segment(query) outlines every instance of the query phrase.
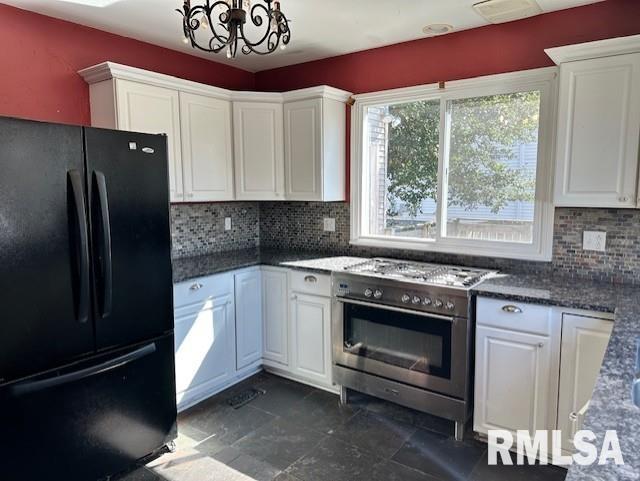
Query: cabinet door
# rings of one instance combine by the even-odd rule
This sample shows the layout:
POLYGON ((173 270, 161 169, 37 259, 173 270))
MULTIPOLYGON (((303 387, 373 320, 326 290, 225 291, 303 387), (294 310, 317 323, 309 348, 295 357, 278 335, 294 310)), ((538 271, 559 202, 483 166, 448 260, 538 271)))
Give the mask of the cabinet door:
POLYGON ((551 338, 500 329, 478 326, 476 332, 476 353, 474 430, 485 434, 491 429, 504 429, 514 432, 519 429, 533 431, 537 429, 553 429, 555 408, 556 392, 552 392, 550 378, 557 379, 557 357, 552 356, 551 338))
POLYGON ((291 303, 291 318, 293 341, 293 369, 295 373, 310 380, 327 386, 331 386, 330 329, 330 298, 293 293, 291 303))
POLYGON ((158 134, 162 133, 168 135, 169 188, 170 192, 170 201, 175 202, 184 201, 182 170, 179 92, 172 90, 118 79, 116 83, 117 101, 118 129, 146 133, 158 134))
POLYGON ((560 79, 555 202, 557 206, 594 207, 635 207, 640 125, 640 53, 564 63, 560 67, 560 79))
POLYGON ((233 114, 234 118, 234 147, 236 194, 236 200, 282 200, 284 195, 283 115, 282 103, 235 102, 233 114))
POLYGON ((234 199, 233 186, 233 167, 231 121, 231 102, 192 94, 180 93, 180 110, 182 145, 182 153, 184 188, 184 196, 186 201, 221 201, 234 199))
POLYGON ((288 344, 289 340, 288 331, 288 309, 287 272, 283 270, 273 270, 264 268, 262 272, 264 333, 263 354, 264 359, 284 365, 288 365, 288 344))
POLYGON ((577 431, 581 429, 585 407, 591 398, 602 363, 612 330, 613 322, 609 320, 587 317, 564 313, 563 317, 558 414, 558 429, 562 431, 562 448, 567 451, 573 451, 573 437, 577 431))
POLYGON ((262 355, 262 297, 261 272, 256 269, 247 272, 243 272, 235 275, 236 323, 236 369, 239 370, 261 359, 262 355))
POLYGON ((285 146, 285 179, 287 200, 322 200, 322 99, 313 99, 287 103, 284 106, 285 128, 284 132, 285 146))
POLYGON ((180 407, 202 398, 229 380, 235 374, 234 321, 233 296, 230 294, 219 296, 213 296, 204 299, 192 306, 176 309, 175 326, 176 378, 177 403, 180 407))

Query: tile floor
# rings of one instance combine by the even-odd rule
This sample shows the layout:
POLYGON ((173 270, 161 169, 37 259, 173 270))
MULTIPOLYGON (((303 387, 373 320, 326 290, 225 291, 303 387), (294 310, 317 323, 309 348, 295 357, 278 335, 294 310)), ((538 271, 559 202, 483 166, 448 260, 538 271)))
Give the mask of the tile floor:
POLYGON ((354 395, 351 404, 345 407, 340 405, 337 396, 262 372, 180 414, 178 421, 179 434, 176 452, 163 456, 145 467, 131 473, 118 481, 355 481, 559 481, 564 480, 566 471, 552 466, 488 466, 486 460, 486 446, 468 435, 463 443, 457 443, 452 437, 453 425, 446 421, 363 395, 354 395), (262 388, 267 392, 237 410, 227 406, 227 399, 249 387, 262 388))

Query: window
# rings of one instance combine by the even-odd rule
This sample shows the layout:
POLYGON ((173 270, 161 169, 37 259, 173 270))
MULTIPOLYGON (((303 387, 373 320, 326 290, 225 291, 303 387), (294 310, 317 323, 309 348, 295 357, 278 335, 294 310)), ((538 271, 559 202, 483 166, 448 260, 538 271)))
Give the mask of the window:
POLYGON ((543 260, 550 260, 553 216, 550 200, 550 137, 553 115, 554 68, 447 83, 445 89, 427 86, 357 96, 354 108, 352 137, 352 243, 371 246, 426 250, 464 254, 543 260))

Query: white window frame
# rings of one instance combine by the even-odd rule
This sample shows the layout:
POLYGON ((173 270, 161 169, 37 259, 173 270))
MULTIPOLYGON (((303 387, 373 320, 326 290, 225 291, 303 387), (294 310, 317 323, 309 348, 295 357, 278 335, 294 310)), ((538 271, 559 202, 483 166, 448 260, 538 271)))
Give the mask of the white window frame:
POLYGON ((555 132, 557 96, 557 66, 448 82, 443 89, 434 84, 356 95, 351 117, 351 244, 370 247, 405 249, 423 251, 541 261, 550 261, 552 256, 554 209, 552 198, 553 186, 553 154, 555 146, 555 132), (446 200, 443 180, 446 144, 445 131, 442 127, 451 119, 446 109, 449 100, 536 90, 541 92, 539 121, 538 148, 534 210, 533 239, 532 243, 460 239, 443 236, 445 226, 441 221, 446 200), (367 108, 391 103, 414 102, 424 100, 440 100, 440 146, 438 172, 437 218, 438 226, 435 240, 377 235, 367 232, 370 206, 369 186, 370 182, 369 164, 363 157, 368 140, 365 120, 367 108))

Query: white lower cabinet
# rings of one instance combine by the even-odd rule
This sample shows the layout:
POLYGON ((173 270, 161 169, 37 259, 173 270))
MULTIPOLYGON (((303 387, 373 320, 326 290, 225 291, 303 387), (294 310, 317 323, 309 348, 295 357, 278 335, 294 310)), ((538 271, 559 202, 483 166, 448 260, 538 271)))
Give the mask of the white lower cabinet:
POLYGON ((263 339, 262 330, 262 290, 261 273, 258 267, 235 275, 235 296, 236 316, 235 320, 236 332, 236 369, 241 370, 261 360, 263 339))
POLYGON ((325 386, 331 386, 331 348, 330 321, 331 303, 329 298, 293 292, 290 307, 293 356, 292 371, 296 374, 306 379, 325 386))
POLYGON ((560 375, 560 389, 558 405, 558 429, 562 431, 562 449, 568 453, 573 452, 572 438, 582 428, 582 424, 603 360, 612 330, 613 324, 610 320, 593 317, 564 313, 563 318, 560 375))
POLYGON ((235 372, 235 343, 233 275, 225 274, 191 281, 174 286, 174 296, 176 303, 181 302, 175 309, 175 343, 176 385, 178 409, 183 409, 207 397, 227 384, 235 372))
POLYGON ((287 279, 287 270, 276 268, 262 267, 262 283, 263 295, 262 299, 263 321, 263 357, 265 365, 273 365, 277 367, 289 367, 289 342, 288 305, 289 301, 287 279))
POLYGON ((493 429, 499 429, 511 431, 524 430, 532 432, 538 429, 551 429, 554 423, 553 397, 558 395, 550 386, 549 379, 558 368, 557 357, 553 356, 549 337, 489 327, 478 326, 476 332, 476 383, 474 429, 484 434, 493 429))
POLYGON ((476 327, 474 430, 485 435, 492 429, 507 430, 515 434, 516 430, 561 430, 562 451, 569 454, 573 451, 572 438, 581 427, 601 366, 613 325, 610 314, 490 299, 480 297, 477 302, 476 327))
POLYGON ((199 278, 174 285, 174 304, 176 371, 176 383, 178 410, 183 410, 251 375, 264 366, 275 373, 328 390, 335 390, 331 381, 330 276, 273 267, 254 267, 216 275, 199 278), (298 290, 291 292, 290 286, 298 290))

